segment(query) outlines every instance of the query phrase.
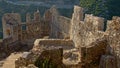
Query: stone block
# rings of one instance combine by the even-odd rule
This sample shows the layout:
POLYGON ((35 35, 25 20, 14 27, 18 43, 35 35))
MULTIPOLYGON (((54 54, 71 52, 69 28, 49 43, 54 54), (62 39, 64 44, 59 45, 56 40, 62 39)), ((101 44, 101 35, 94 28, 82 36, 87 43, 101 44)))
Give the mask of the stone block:
POLYGON ((116 60, 114 56, 106 55, 102 55, 100 62, 99 68, 117 68, 116 64, 116 60))

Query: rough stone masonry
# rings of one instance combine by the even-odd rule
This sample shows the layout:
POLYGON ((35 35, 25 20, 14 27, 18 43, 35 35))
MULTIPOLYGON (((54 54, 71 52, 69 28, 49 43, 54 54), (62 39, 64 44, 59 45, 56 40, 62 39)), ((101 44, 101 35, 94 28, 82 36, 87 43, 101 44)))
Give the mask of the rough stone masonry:
MULTIPOLYGON (((29 52, 25 52, 22 57, 18 58, 15 63, 16 64, 16 68, 25 67, 29 68, 30 66, 34 68, 36 68, 35 62, 39 60, 40 61, 46 60, 47 59, 51 59, 52 63, 56 64, 56 68, 120 68, 120 44, 119 40, 120 34, 120 17, 114 16, 113 19, 108 21, 107 23, 107 27, 105 31, 103 29, 105 28, 104 23, 104 18, 95 16, 91 14, 84 14, 83 10, 85 10, 83 8, 78 6, 74 6, 74 11, 71 19, 60 15, 58 11, 54 5, 52 8, 48 9, 45 13, 43 17, 41 17, 39 11, 37 10, 38 11, 34 13, 34 18, 32 19, 29 17, 32 16, 28 13, 26 16, 26 22, 21 22, 20 14, 16 13, 5 13, 2 19, 4 33, 3 34, 4 37, 1 45, 9 47, 9 46, 13 46, 14 47, 17 43, 15 42, 23 43, 27 43, 24 41, 26 41, 30 40, 35 39, 34 43, 30 43, 34 45, 33 47, 29 52), (48 36, 47 40, 43 37, 48 36), (57 60, 61 60, 58 63, 57 60), (23 66, 21 65, 19 64, 23 64, 23 66)), ((21 47, 23 46, 17 45, 21 47)))

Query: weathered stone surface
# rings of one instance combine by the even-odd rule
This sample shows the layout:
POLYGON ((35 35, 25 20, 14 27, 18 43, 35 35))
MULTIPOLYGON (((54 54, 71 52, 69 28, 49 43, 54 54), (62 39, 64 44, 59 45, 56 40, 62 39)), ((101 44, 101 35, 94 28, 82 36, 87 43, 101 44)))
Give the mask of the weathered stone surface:
POLYGON ((40 22, 40 18, 41 18, 39 10, 37 10, 34 14, 34 21, 39 22, 40 22))
POLYGON ((87 46, 98 39, 102 37, 104 37, 103 27, 104 25, 104 18, 98 17, 91 15, 87 14, 86 13, 85 18, 83 22, 83 8, 76 6, 74 7, 74 11, 71 22, 71 32, 70 37, 73 41, 74 42, 76 47, 78 47, 78 48, 82 46, 87 46))
POLYGON ((113 20, 109 21, 108 22, 106 33, 108 33, 109 34, 107 38, 108 42, 109 46, 108 44, 108 49, 107 49, 109 53, 109 54, 114 55, 117 60, 116 59, 117 63, 117 68, 119 68, 120 66, 120 40, 119 42, 120 38, 120 17, 115 17, 117 16, 113 17, 113 20))
POLYGON ((117 68, 116 65, 116 60, 114 56, 107 55, 103 55, 101 58, 100 64, 99 68, 117 68))
POLYGON ((98 66, 99 65, 100 57, 105 54, 107 45, 107 41, 103 39, 101 39, 96 41, 92 43, 91 43, 89 47, 82 47, 81 50, 81 61, 84 65, 86 68, 88 64, 88 68, 89 67, 91 68, 96 66, 97 65, 98 66), (89 66, 89 65, 90 65, 91 66, 89 66))
POLYGON ((70 52, 66 52, 65 54, 64 52, 63 58, 67 59, 68 58, 73 54, 70 52))
POLYGON ((75 65, 76 66, 77 64, 78 66, 81 61, 80 56, 81 58, 81 56, 78 49, 74 48, 73 49, 65 50, 64 49, 63 56, 63 62, 66 66, 70 66, 73 65, 74 66, 75 65))
MULTIPOLYGON (((83 8, 81 8, 82 7, 76 6, 74 7, 74 12, 72 17, 72 20, 71 20, 71 32, 70 32, 71 34, 70 34, 70 39, 72 39, 74 41, 75 45, 77 48, 80 45, 79 43, 81 43, 81 41, 79 41, 78 33, 80 33, 78 32, 79 31, 79 28, 81 28, 81 27, 79 27, 79 24, 81 20, 83 20, 83 8), (80 42, 78 43, 78 41, 80 42), (78 40, 78 41, 77 40, 78 40)), ((83 25, 81 24, 81 26, 83 25)))
POLYGON ((51 26, 51 30, 50 37, 54 38, 58 38, 62 39, 66 37, 69 37, 71 35, 69 33, 70 29, 70 25, 71 25, 70 21, 71 19, 60 15, 55 6, 54 5, 51 9, 50 7, 50 11, 52 14, 51 18, 52 18, 51 26), (66 27, 67 27, 67 28, 66 29, 66 27))
POLYGON ((39 68, 34 65, 34 64, 30 64, 26 67, 29 68, 39 68))
POLYGON ((74 45, 72 40, 66 39, 38 39, 34 42, 34 46, 33 49, 36 47, 42 47, 42 46, 47 48, 48 46, 48 48, 53 46, 54 47, 62 47, 64 49, 70 49, 74 48, 74 45))
POLYGON ((3 42, 1 40, 0 42, 0 60, 1 60, 7 56, 7 54, 5 52, 5 46, 3 46, 3 42))
MULTIPOLYGON (((14 27, 13 26, 18 24, 21 23, 21 19, 20 14, 16 13, 7 13, 6 15, 5 13, 3 17, 2 17, 3 31, 3 38, 5 39, 11 37, 13 37, 13 41, 14 41, 18 40, 18 36, 16 35, 18 35, 18 31, 15 32, 14 27)), ((20 28, 18 27, 15 29, 18 30, 17 28, 20 28)))
POLYGON ((4 15, 2 19, 3 27, 3 35, 4 37, 2 42, 0 42, 0 58, 6 56, 7 53, 9 53, 22 50, 26 48, 30 48, 27 51, 33 46, 33 49, 29 52, 25 52, 22 57, 16 60, 16 68, 23 67, 27 68, 32 67, 34 68, 34 65, 28 65, 30 64, 34 64, 37 60, 39 61, 43 61, 47 59, 50 59, 52 63, 58 65, 58 68, 62 66, 64 68, 98 68, 100 64, 100 68, 106 68, 106 66, 109 68, 119 68, 120 66, 120 41, 119 43, 120 37, 120 17, 118 17, 114 16, 112 20, 108 21, 107 25, 107 29, 104 33, 103 29, 105 28, 104 26, 104 18, 98 17, 91 14, 85 14, 85 18, 83 15, 83 8, 76 6, 74 8, 74 12, 72 18, 72 19, 62 16, 59 13, 55 6, 54 6, 47 11, 46 11, 43 17, 43 19, 40 15, 39 11, 35 12, 34 15, 34 19, 31 19, 30 14, 26 14, 26 22, 21 22, 20 14, 16 13, 8 13, 4 15), (45 36, 49 36, 47 38, 43 37, 45 36), (42 39, 37 39, 39 38, 44 38, 42 39), (50 39, 52 38, 57 38, 55 39, 50 39), (34 39, 35 41, 33 45, 33 43, 34 39), (23 43, 24 44, 26 45, 24 47, 23 43))
MULTIPOLYGON (((63 54, 63 50, 60 48, 54 47, 56 48, 52 47, 48 49, 43 49, 41 48, 43 50, 39 50, 40 49, 38 48, 35 49, 39 49, 37 50, 32 52, 31 53, 27 52, 24 53, 23 56, 16 60, 15 64, 16 66, 16 68, 20 68, 22 66, 26 67, 27 66, 30 64, 34 64, 38 61, 43 61, 47 59, 50 59, 52 61, 49 61, 53 63, 57 66, 62 66, 59 64, 62 64, 62 59, 63 55, 61 54, 63 54)), ((33 50, 34 50, 34 49, 33 48, 33 50)))

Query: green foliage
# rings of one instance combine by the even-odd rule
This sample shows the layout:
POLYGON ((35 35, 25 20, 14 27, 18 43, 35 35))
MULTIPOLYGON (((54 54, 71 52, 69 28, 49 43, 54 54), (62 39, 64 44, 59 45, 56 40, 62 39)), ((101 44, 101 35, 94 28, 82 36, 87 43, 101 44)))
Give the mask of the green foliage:
POLYGON ((40 68, 56 68, 55 64, 54 64, 49 60, 51 59, 46 59, 42 61, 38 60, 35 62, 35 65, 40 68))
POLYGON ((96 15, 97 16, 103 17, 107 19, 111 19, 113 15, 114 16, 120 16, 120 7, 119 9, 120 4, 120 0, 80 0, 80 6, 84 8, 85 8, 85 13, 92 14, 96 15))

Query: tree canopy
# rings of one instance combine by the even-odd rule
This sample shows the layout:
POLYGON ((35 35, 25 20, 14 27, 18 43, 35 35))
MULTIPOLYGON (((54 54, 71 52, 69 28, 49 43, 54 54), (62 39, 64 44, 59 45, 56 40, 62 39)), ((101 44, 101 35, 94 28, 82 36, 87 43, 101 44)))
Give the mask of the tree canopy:
POLYGON ((119 9, 120 4, 120 0, 80 0, 80 6, 84 8, 85 8, 85 12, 89 14, 93 14, 97 16, 103 17, 107 19, 111 19, 113 15, 114 16, 120 16, 120 7, 119 9))

